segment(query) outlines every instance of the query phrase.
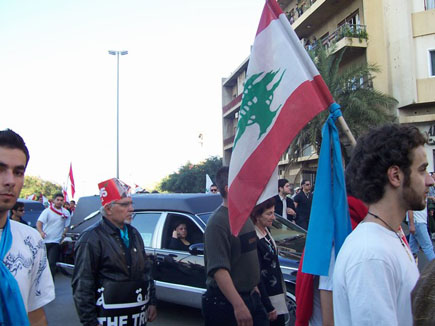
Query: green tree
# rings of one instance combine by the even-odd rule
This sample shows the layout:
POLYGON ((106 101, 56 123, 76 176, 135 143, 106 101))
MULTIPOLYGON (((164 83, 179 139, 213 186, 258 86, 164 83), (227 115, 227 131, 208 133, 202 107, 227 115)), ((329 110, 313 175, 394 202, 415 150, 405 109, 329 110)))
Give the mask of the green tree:
POLYGON ((222 158, 215 156, 209 158, 198 164, 192 164, 188 162, 184 165, 176 172, 169 175, 163 179, 157 187, 160 191, 176 193, 201 193, 205 192, 205 186, 206 174, 208 174, 213 181, 217 171, 222 165, 222 158))
POLYGON ((52 198, 55 193, 63 191, 60 185, 42 179, 38 177, 32 176, 25 176, 24 184, 20 196, 21 198, 25 198, 30 195, 35 194, 39 197, 41 193, 42 194, 49 199, 52 198))
MULTIPOLYGON (((366 131, 373 127, 390 122, 394 122, 396 119, 392 110, 397 103, 397 100, 373 88, 373 81, 375 74, 380 71, 379 67, 373 64, 369 64, 355 65, 348 69, 343 71, 339 69, 345 49, 335 53, 321 46, 317 46, 316 49, 309 52, 312 58, 336 102, 340 105, 343 116, 355 138, 356 139, 366 131)), ((289 151, 290 157, 293 161, 300 156, 306 146, 313 145, 317 153, 320 153, 321 137, 321 129, 329 114, 327 109, 318 115, 305 126, 292 142, 289 151)))

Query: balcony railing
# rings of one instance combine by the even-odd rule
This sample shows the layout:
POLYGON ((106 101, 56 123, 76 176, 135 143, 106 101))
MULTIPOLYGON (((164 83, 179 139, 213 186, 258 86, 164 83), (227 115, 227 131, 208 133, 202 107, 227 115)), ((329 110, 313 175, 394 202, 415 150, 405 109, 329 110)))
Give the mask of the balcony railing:
POLYGON ((299 0, 300 1, 297 1, 296 7, 291 9, 287 14, 287 18, 289 19, 290 23, 291 24, 292 24, 303 15, 303 13, 309 9, 317 0, 307 0, 303 1, 299 0))
MULTIPOLYGON (((345 37, 358 38, 360 41, 368 39, 368 35, 366 29, 366 25, 354 24, 344 24, 338 28, 327 37, 321 40, 322 45, 327 48, 336 43, 345 37)), ((305 45, 306 50, 313 50, 317 45, 318 40, 314 40, 316 41, 310 42, 308 41, 305 45)))
POLYGON ((224 138, 223 145, 224 143, 224 147, 229 145, 233 143, 235 138, 235 135, 229 137, 225 139, 224 138))

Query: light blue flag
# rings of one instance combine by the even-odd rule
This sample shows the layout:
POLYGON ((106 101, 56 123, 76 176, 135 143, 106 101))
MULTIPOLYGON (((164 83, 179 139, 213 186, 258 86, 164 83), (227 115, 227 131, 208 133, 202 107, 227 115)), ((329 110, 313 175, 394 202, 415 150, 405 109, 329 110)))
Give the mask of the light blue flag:
POLYGON ((347 199, 344 174, 339 136, 338 130, 335 124, 336 119, 342 115, 340 107, 336 102, 329 106, 330 114, 322 129, 322 140, 314 194, 306 243, 302 272, 310 274, 327 276, 330 262, 332 245, 334 244, 335 248, 335 254, 337 255, 346 237, 351 231, 351 225, 347 199))

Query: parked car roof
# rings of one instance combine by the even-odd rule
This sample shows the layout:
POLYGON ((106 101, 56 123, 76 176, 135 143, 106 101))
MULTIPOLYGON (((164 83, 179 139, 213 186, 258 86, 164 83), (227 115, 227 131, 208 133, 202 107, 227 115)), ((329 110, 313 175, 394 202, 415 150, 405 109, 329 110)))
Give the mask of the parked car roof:
POLYGON ((214 211, 222 202, 221 196, 216 194, 210 194, 198 193, 196 194, 190 193, 188 194, 138 194, 132 196, 135 210, 164 210, 182 212, 194 214, 208 213, 214 211))
MULTIPOLYGON (((136 194, 132 195, 135 211, 147 210, 163 211, 161 210, 196 214, 194 215, 213 212, 222 202, 221 196, 216 194, 192 193, 187 194, 136 194)), ((101 218, 100 214, 95 214, 95 219, 89 216, 100 209, 101 205, 101 201, 98 195, 82 197, 79 200, 71 222, 72 227, 70 232, 79 233, 91 225, 95 223, 101 218), (85 222, 84 218, 88 218, 85 222)))
POLYGON ((36 227, 36 222, 38 218, 42 212, 45 208, 45 206, 41 203, 42 202, 25 199, 20 198, 16 201, 24 203, 24 206, 25 212, 23 216, 23 220, 29 225, 33 227, 36 227))

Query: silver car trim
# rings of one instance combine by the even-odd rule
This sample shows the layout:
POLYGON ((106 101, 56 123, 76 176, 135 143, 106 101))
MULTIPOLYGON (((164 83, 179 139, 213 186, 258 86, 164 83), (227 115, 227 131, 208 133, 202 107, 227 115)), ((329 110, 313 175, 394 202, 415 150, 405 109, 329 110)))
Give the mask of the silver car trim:
POLYGON ((285 269, 293 271, 298 271, 298 268, 291 267, 285 266, 280 266, 281 269, 285 269))
POLYGON ((155 281, 155 285, 161 287, 163 287, 178 290, 185 290, 187 291, 196 293, 201 294, 205 293, 206 289, 202 288, 199 288, 185 285, 170 283, 159 281, 155 281))
POLYGON ((60 262, 58 262, 57 261, 56 266, 65 268, 73 270, 71 269, 74 269, 74 265, 60 262))

